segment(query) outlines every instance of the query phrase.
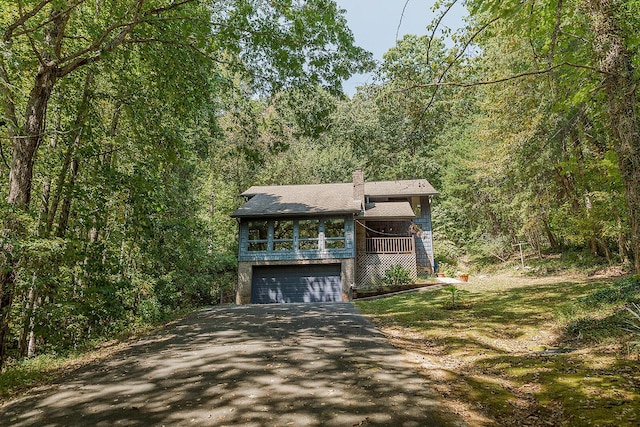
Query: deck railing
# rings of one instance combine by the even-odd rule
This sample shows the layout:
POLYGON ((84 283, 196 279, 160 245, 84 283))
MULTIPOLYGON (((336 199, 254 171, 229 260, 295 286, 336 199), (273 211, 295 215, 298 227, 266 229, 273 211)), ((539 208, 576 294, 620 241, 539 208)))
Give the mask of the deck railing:
POLYGON ((366 253, 389 254, 405 254, 414 253, 415 250, 414 245, 414 237, 394 237, 392 238, 366 238, 366 253))

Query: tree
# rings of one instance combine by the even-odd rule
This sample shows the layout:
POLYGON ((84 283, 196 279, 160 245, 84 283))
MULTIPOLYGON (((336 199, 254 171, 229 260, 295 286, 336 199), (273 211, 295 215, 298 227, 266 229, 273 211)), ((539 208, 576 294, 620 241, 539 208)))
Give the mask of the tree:
MULTIPOLYGON (((462 52, 475 43, 482 50, 483 44, 492 39, 507 36, 513 39, 518 37, 529 46, 529 68, 510 74, 481 79, 463 81, 447 77, 450 67, 435 81, 429 84, 439 87, 452 85, 466 87, 502 83, 533 76, 549 77, 572 82, 585 81, 584 76, 588 74, 592 77, 587 85, 573 85, 569 100, 574 102, 573 108, 599 91, 604 94, 609 123, 607 136, 610 140, 617 158, 625 190, 626 208, 630 226, 630 238, 635 270, 640 273, 640 141, 638 131, 638 118, 636 113, 638 76, 634 64, 637 59, 631 52, 637 52, 637 43, 634 30, 637 24, 637 2, 616 3, 606 0, 564 1, 560 0, 543 3, 526 1, 510 1, 492 2, 471 0, 465 3, 470 13, 470 26, 462 43, 462 52)), ((466 58, 458 55, 451 64, 460 64, 466 58)))
POLYGON ((589 0, 587 4, 591 27, 594 33, 593 48, 598 65, 604 76, 602 83, 606 96, 611 135, 626 192, 626 199, 631 228, 631 240, 636 274, 640 274, 640 129, 637 106, 637 89, 640 79, 632 62, 632 57, 628 47, 631 37, 623 31, 623 27, 618 21, 622 18, 616 12, 615 3, 610 0, 589 0))
MULTIPOLYGON (((39 0, 1 0, 2 51, 0 57, 0 86, 2 93, 2 120, 12 150, 6 192, 7 207, 2 212, 14 212, 4 220, 0 280, 0 367, 5 356, 5 344, 21 256, 15 244, 34 234, 25 227, 22 213, 29 212, 32 196, 34 167, 45 136, 51 131, 47 120, 51 102, 62 82, 71 80, 80 72, 101 63, 112 64, 121 52, 129 52, 137 45, 174 47, 190 53, 195 63, 204 57, 210 64, 209 75, 212 81, 216 80, 214 68, 229 68, 245 74, 253 88, 269 90, 289 85, 323 84, 335 91, 339 90, 341 80, 369 66, 369 54, 355 46, 343 16, 332 1, 322 0, 269 2, 257 0, 206 1, 190 0, 118 0, 105 7, 99 2, 39 0)), ((177 62, 152 70, 156 75, 170 74, 182 64, 177 62)), ((128 101, 112 105, 116 124, 118 112, 128 101)), ((72 194, 74 178, 70 177, 66 187, 67 194, 72 194)), ((71 152, 71 166, 78 163, 71 152)), ((78 170, 70 168, 74 177, 78 170)), ((162 58, 163 50, 156 52, 162 58)))

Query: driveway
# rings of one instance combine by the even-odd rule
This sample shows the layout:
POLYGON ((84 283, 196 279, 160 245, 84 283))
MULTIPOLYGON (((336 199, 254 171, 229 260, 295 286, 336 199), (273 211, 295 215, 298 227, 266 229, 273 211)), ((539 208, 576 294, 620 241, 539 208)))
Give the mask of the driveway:
POLYGON ((0 408, 0 424, 16 426, 110 426, 115 425, 138 426, 184 425, 201 426, 355 426, 363 425, 422 426, 453 425, 437 414, 439 406, 419 375, 385 339, 378 330, 358 313, 350 303, 310 304, 236 306, 206 309, 193 314, 160 332, 142 339, 109 358, 81 368, 57 384, 15 401, 8 402, 0 408))

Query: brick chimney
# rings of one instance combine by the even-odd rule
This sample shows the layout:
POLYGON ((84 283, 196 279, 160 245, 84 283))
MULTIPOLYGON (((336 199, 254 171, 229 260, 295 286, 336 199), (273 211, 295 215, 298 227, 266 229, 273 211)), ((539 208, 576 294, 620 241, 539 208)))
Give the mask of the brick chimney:
POLYGON ((364 209, 365 200, 364 177, 362 169, 359 168, 354 171, 352 176, 353 178, 353 198, 354 202, 360 202, 361 209, 364 209))

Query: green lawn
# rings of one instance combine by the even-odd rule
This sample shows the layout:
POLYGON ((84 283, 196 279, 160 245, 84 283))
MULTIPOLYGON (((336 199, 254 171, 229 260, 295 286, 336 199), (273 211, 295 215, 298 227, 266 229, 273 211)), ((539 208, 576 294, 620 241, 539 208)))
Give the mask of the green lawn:
MULTIPOLYGON (((558 425, 577 426, 600 425, 635 426, 640 424, 640 367, 635 353, 626 346, 634 338, 621 327, 628 316, 624 309, 625 302, 605 301, 584 297, 612 286, 612 280, 591 280, 578 276, 536 278, 500 275, 479 279, 471 277, 471 283, 457 286, 468 293, 462 294, 462 305, 456 309, 445 309, 452 294, 444 289, 428 291, 357 303, 358 309, 372 319, 396 346, 404 350, 442 396, 446 404, 472 425, 558 425)), ((638 288, 633 298, 640 297, 638 288)))

